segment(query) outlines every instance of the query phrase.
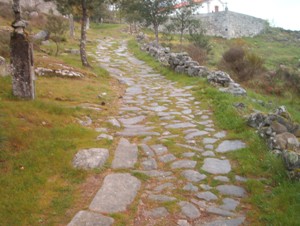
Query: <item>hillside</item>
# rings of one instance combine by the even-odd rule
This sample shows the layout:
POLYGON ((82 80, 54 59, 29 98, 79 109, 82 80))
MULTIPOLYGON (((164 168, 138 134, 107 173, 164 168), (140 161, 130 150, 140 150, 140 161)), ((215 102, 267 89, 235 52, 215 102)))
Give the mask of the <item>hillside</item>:
MULTIPOLYGON (((261 62, 261 70, 250 79, 238 81, 247 89, 247 97, 235 96, 220 92, 203 78, 185 76, 161 65, 153 58, 141 50, 134 37, 126 32, 128 26, 120 24, 92 24, 88 32, 87 51, 92 68, 82 68, 78 51, 80 25, 76 24, 76 39, 71 39, 65 33, 58 56, 55 56, 56 46, 52 40, 34 42, 37 99, 33 101, 23 101, 12 96, 11 77, 1 67, 0 86, 0 225, 78 225, 95 223, 102 225, 243 225, 297 225, 299 221, 299 199, 300 183, 289 178, 282 159, 270 152, 264 139, 260 138, 255 130, 247 126, 245 116, 257 111, 265 113, 274 112, 280 105, 285 105, 294 124, 300 121, 300 105, 297 80, 299 73, 299 33, 271 28, 259 37, 228 40, 210 37, 211 49, 202 62, 209 70, 225 69, 235 80, 240 78, 234 69, 221 63, 224 53, 231 48, 245 57, 251 55, 254 62, 261 62), (271 90, 263 88, 271 86, 271 90)), ((0 55, 9 61, 9 25, 12 18, 9 10, 0 4, 0 55)), ((28 31, 30 37, 46 28, 47 18, 44 14, 37 18, 29 18, 30 24, 28 31)), ((179 49, 177 37, 170 43, 162 38, 166 45, 172 46, 172 51, 179 49)), ((186 48, 192 43, 185 42, 186 48)), ((149 32, 149 42, 153 35, 149 32)))

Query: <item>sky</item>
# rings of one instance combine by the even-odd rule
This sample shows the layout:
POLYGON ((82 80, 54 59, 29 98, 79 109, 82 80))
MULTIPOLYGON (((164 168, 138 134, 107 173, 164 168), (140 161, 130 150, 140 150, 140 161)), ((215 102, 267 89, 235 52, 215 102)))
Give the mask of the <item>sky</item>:
POLYGON ((285 29, 294 30, 300 30, 300 0, 223 0, 223 2, 227 2, 229 11, 232 11, 249 15, 268 20, 271 26, 281 27, 285 29))

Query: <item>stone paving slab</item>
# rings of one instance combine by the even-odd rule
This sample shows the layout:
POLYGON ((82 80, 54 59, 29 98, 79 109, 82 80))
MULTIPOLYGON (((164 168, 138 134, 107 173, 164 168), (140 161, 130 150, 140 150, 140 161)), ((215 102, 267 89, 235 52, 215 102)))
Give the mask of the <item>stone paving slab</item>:
POLYGON ((237 150, 247 147, 245 146, 247 145, 243 142, 239 140, 235 140, 231 141, 229 140, 225 140, 227 141, 223 141, 217 148, 216 151, 220 153, 224 153, 237 150))
POLYGON ((179 160, 177 161, 172 163, 171 166, 172 169, 184 169, 195 168, 195 167, 197 163, 196 161, 188 160, 179 160))
POLYGON ((232 185, 220 185, 216 187, 216 188, 221 194, 233 196, 238 197, 244 197, 246 194, 246 192, 244 188, 238 186, 232 185))
POLYGON ((128 124, 130 125, 139 123, 143 121, 143 119, 144 121, 146 117, 144 116, 135 116, 137 117, 129 118, 120 118, 119 120, 122 124, 126 124, 128 125, 128 124))
POLYGON ((101 215, 101 214, 88 211, 79 211, 74 217, 70 223, 66 226, 109 226, 113 225, 114 221, 114 219, 113 218, 101 215))
POLYGON ((133 144, 130 143, 127 139, 121 138, 121 139, 115 152, 115 156, 112 163, 112 168, 114 169, 118 169, 133 168, 136 162, 137 162, 138 150, 137 145, 133 144))
POLYGON ((204 164, 202 167, 203 170, 209 173, 214 174, 226 174, 230 172, 231 170, 231 166, 228 160, 223 160, 212 158, 207 158, 204 160, 204 164))
POLYGON ((121 212, 126 210, 128 205, 132 203, 135 197, 141 186, 141 182, 136 178, 127 173, 124 174, 120 173, 112 174, 105 177, 104 181, 102 186, 94 198, 89 207, 90 210, 103 213, 114 213, 121 212))
POLYGON ((181 208, 181 210, 184 215, 190 219, 194 219, 199 218, 201 214, 200 213, 200 212, 196 206, 191 203, 185 201, 181 201, 180 203, 179 201, 179 205, 181 208))
POLYGON ((79 151, 75 156, 73 160, 73 166, 76 168, 87 169, 91 169, 100 168, 104 165, 106 161, 109 156, 109 151, 106 149, 96 148, 93 148, 89 149, 84 149, 79 151))

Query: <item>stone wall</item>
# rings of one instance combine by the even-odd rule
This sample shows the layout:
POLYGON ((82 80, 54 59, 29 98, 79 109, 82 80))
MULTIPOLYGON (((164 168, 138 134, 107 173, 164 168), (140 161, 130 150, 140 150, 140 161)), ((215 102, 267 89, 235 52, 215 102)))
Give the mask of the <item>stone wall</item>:
MULTIPOLYGON (((163 65, 172 69, 178 73, 186 74, 192 77, 201 77, 207 79, 208 82, 214 86, 218 87, 219 91, 233 94, 234 95, 243 95, 241 96, 247 95, 246 90, 241 87, 240 84, 236 83, 226 72, 220 71, 211 71, 204 66, 200 66, 198 62, 192 60, 192 59, 186 52, 178 53, 172 53, 169 48, 165 48, 153 42, 154 43, 146 43, 141 46, 141 50, 148 52, 151 56, 155 58, 163 65)), ((144 38, 141 32, 137 37, 138 41, 142 42, 144 38)))
POLYGON ((231 39, 229 38, 247 37, 251 37, 255 36, 259 34, 265 30, 267 26, 267 22, 265 20, 257 18, 247 15, 229 11, 225 11, 205 14, 200 14, 195 17, 201 20, 204 26, 207 31, 207 35, 216 36, 231 39))

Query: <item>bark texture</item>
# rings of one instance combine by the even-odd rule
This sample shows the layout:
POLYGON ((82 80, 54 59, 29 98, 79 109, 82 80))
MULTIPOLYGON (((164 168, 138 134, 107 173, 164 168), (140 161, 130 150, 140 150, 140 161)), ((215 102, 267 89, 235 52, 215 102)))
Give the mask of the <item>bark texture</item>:
POLYGON ((82 0, 82 16, 81 33, 80 50, 81 59, 82 63, 82 65, 86 67, 90 67, 90 64, 88 63, 86 51, 86 28, 88 15, 87 14, 87 7, 86 0, 82 0))

